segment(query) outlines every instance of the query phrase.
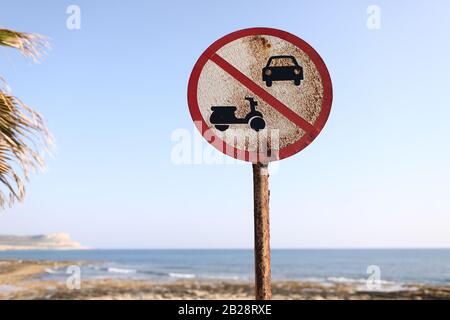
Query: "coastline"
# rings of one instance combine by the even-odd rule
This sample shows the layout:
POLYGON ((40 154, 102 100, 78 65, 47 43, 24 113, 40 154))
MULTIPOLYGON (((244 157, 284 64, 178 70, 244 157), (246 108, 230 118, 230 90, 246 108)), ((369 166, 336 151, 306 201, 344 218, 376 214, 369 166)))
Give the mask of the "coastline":
MULTIPOLYGON (((49 270, 66 267, 72 265, 82 265, 84 261, 60 261, 14 260, 0 260, 0 299, 160 299, 240 299, 249 300, 253 299, 253 283, 248 281, 230 280, 179 279, 170 282, 164 281, 137 280, 127 279, 96 279, 82 280, 80 289, 69 289, 64 281, 48 280, 42 277, 49 270)), ((311 299, 315 300, 330 299, 360 299, 364 300, 377 299, 450 299, 450 286, 427 285, 419 284, 405 285, 401 290, 389 291, 369 291, 347 283, 323 284, 319 283, 302 281, 273 281, 273 299, 311 299)))

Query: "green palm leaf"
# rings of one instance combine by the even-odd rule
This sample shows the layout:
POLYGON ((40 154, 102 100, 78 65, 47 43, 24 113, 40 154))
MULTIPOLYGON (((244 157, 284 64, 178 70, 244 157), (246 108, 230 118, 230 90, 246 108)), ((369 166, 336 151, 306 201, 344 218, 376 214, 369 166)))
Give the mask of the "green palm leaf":
MULTIPOLYGON (((0 77, 0 206, 3 207, 7 204, 12 205, 15 200, 22 201, 25 195, 25 189, 24 182, 28 179, 30 171, 44 168, 43 153, 49 150, 52 143, 51 136, 41 115, 12 95, 6 89, 6 83, 0 77)), ((47 40, 40 35, 17 32, 5 29, 0 29, 0 45, 17 49, 24 55, 36 61, 44 52, 47 47, 47 40)))

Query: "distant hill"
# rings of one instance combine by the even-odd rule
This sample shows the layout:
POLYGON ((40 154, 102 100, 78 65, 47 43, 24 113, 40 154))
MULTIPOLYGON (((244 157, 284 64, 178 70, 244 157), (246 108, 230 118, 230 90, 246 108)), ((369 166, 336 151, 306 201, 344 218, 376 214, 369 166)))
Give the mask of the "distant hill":
POLYGON ((79 244, 79 243, 72 241, 69 235, 64 233, 54 233, 56 234, 38 235, 21 236, 11 235, 0 235, 0 251, 13 250, 34 250, 38 249, 45 250, 52 250, 83 249, 87 249, 79 244))

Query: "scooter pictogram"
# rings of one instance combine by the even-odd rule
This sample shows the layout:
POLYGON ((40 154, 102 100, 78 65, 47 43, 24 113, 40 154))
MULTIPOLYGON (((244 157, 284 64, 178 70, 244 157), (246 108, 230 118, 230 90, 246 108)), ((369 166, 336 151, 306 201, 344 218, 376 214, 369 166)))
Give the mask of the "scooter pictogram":
POLYGON ((225 131, 229 128, 230 124, 249 124, 252 129, 256 131, 259 131, 265 128, 266 124, 263 118, 263 114, 255 109, 258 103, 253 97, 244 97, 249 103, 250 108, 250 112, 243 118, 237 118, 235 114, 237 107, 235 106, 212 106, 211 109, 213 111, 210 117, 210 122, 215 125, 215 128, 221 131, 225 131))

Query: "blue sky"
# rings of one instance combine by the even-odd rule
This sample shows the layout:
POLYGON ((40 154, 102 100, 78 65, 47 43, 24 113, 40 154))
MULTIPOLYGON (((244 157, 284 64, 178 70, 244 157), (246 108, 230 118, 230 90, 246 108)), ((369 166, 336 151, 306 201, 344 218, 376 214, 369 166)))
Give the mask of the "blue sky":
POLYGON ((17 96, 43 113, 56 139, 55 157, 49 159, 47 173, 32 176, 25 202, 0 213, 0 233, 25 234, 68 232, 76 240, 88 246, 106 248, 245 248, 253 245, 251 165, 176 165, 171 161, 172 133, 178 129, 188 130, 195 136, 186 101, 187 82, 192 68, 200 54, 216 39, 238 29, 261 26, 283 29, 304 39, 318 51, 328 66, 333 82, 334 100, 330 118, 320 136, 303 152, 281 162, 271 177, 271 239, 273 247, 449 247, 450 243, 450 154, 449 41, 450 21, 447 16, 450 9, 449 1, 285 1, 281 4, 267 1, 47 1, 34 2, 19 0, 2 3, 0 26, 48 35, 53 48, 40 64, 32 64, 10 49, 0 49, 0 72, 17 96), (66 8, 73 3, 81 8, 81 30, 68 30, 66 8), (381 7, 381 30, 369 30, 366 25, 368 5, 381 7))

